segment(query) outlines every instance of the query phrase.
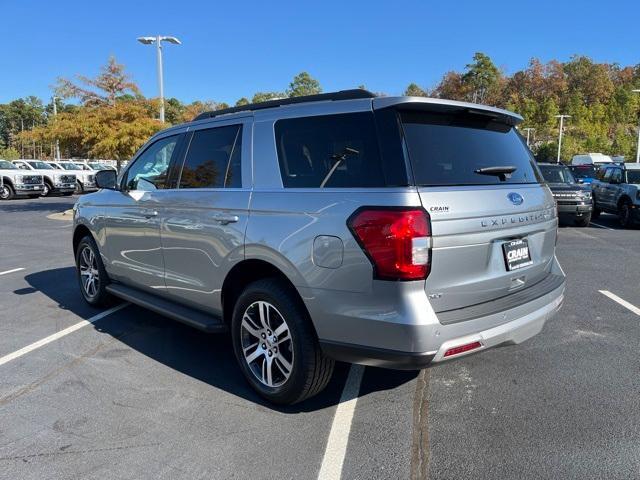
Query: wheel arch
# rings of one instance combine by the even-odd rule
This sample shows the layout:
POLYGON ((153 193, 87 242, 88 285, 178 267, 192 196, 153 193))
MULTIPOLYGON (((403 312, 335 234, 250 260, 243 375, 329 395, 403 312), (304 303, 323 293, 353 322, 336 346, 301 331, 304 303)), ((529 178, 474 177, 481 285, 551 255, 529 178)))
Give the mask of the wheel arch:
POLYGON ((14 184, 11 178, 7 176, 2 176, 2 183, 7 184, 8 184, 13 188, 14 188, 14 184))
POLYGON ((631 204, 633 203, 631 199, 627 194, 622 194, 618 200, 617 205, 619 209, 623 204, 627 203, 631 204))
POLYGON ((74 255, 76 254, 78 245, 83 238, 88 235, 93 238, 93 235, 88 227, 83 224, 78 224, 73 233, 73 249, 74 255))
MULTIPOLYGON (((284 282, 296 296, 308 314, 308 310, 298 290, 294 284, 284 272, 273 264, 261 259, 246 259, 236 264, 229 272, 225 278, 222 287, 221 296, 223 312, 223 319, 225 323, 230 324, 234 306, 237 300, 246 286, 255 281, 267 278, 277 278, 284 282)), ((311 327, 315 330, 311 321, 311 327)))

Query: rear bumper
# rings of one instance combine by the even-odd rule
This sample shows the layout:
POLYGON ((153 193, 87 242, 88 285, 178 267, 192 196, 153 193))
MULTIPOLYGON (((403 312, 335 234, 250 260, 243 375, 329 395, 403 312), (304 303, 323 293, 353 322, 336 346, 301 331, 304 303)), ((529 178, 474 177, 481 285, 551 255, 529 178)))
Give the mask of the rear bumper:
MULTIPOLYGON (((368 318, 346 315, 343 304, 340 308, 343 313, 333 324, 333 314, 329 312, 337 305, 336 300, 324 299, 324 312, 317 311, 313 303, 310 310, 324 352, 336 360, 395 369, 416 369, 423 368, 430 363, 456 358, 499 345, 520 343, 539 333, 547 320, 553 316, 563 304, 565 287, 564 273, 555 259, 551 273, 561 279, 552 286, 552 290, 516 306, 509 307, 507 302, 502 310, 479 309, 476 316, 468 316, 466 320, 443 325, 431 308, 425 295, 414 292, 402 296, 406 301, 404 305, 386 306, 386 310, 373 317, 373 310, 368 318), (445 357, 445 353, 450 349, 479 341, 479 347, 469 351, 445 357)), ((372 309, 379 308, 375 306, 376 300, 371 298, 372 309)), ((351 314, 358 309, 352 307, 351 314)))

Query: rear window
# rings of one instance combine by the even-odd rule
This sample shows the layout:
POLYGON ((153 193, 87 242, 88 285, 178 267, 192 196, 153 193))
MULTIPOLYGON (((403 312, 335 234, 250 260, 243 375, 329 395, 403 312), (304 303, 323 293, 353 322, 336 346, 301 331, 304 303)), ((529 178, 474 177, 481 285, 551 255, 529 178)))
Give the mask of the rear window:
POLYGON ((412 111, 400 113, 406 142, 416 184, 426 186, 469 185, 514 184, 539 183, 541 180, 532 156, 514 127, 499 122, 489 116, 459 113, 448 114, 412 111), (478 173, 482 169, 487 169, 493 167, 515 167, 514 172, 504 175, 478 173))
POLYGON ((571 166, 569 167, 574 177, 580 179, 591 178, 595 178, 597 174, 597 168, 592 165, 581 165, 577 166, 571 166))
MULTIPOLYGON (((279 163, 284 187, 289 188, 361 188, 390 186, 392 182, 387 180, 388 174, 383 167, 376 132, 376 128, 373 114, 369 112, 307 117, 280 120, 275 123, 275 131, 279 163)), ((393 169, 404 168, 400 161, 393 169)))

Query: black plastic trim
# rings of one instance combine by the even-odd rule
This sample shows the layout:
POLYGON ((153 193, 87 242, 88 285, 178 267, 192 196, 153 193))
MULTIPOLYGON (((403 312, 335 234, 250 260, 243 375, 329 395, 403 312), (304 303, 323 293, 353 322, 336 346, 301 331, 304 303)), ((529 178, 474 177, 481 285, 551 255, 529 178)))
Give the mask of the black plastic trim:
POLYGON ((324 353, 328 356, 336 360, 351 363, 401 370, 413 370, 422 369, 429 365, 435 356, 435 353, 420 352, 406 352, 359 345, 346 343, 320 340, 320 345, 324 353))
POLYGON ((122 299, 183 323, 208 333, 221 333, 227 331, 227 325, 223 322, 221 318, 169 301, 158 296, 130 287, 115 283, 106 286, 106 290, 113 295, 122 299))

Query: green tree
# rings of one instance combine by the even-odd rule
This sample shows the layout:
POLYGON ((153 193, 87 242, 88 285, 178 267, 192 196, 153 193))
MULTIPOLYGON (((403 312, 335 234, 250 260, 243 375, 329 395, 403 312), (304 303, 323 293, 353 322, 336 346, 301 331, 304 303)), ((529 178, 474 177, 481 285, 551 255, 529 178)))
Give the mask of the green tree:
POLYGON ((286 95, 282 93, 276 92, 256 92, 252 98, 251 103, 259 103, 267 101, 286 97, 286 95))
POLYGON ((473 58, 473 62, 466 66, 466 71, 462 76, 462 81, 469 89, 472 96, 471 101, 479 103, 489 102, 489 98, 499 95, 498 89, 500 88, 500 82, 502 78, 501 72, 487 55, 481 52, 476 52, 473 58))
POLYGON ((250 103, 248 99, 246 97, 242 97, 236 101, 235 106, 242 106, 246 105, 250 103))
POLYGON ((427 97, 430 95, 429 94, 415 83, 410 83, 407 87, 404 92, 405 97, 406 96, 423 97, 427 97))
POLYGON ((288 97, 294 97, 317 94, 321 93, 322 91, 319 81, 310 76, 310 74, 306 72, 301 72, 293 78, 286 92, 288 97))

